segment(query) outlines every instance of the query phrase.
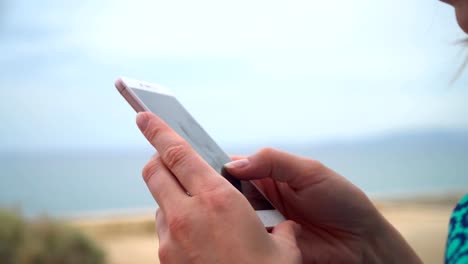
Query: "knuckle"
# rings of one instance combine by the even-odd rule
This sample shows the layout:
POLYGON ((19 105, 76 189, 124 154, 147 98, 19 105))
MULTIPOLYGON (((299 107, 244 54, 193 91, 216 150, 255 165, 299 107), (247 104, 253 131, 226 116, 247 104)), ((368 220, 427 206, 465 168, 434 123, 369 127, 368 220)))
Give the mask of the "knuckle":
POLYGON ((218 213, 226 211, 230 211, 232 209, 232 205, 237 198, 236 192, 234 192, 227 188, 217 188, 216 190, 199 195, 200 202, 202 206, 212 212, 218 213))
POLYGON ((313 159, 309 159, 309 164, 311 172, 312 171, 319 172, 326 168, 324 164, 321 162, 317 160, 313 159))
POLYGON ((166 165, 170 168, 173 168, 178 166, 182 166, 188 158, 188 147, 186 144, 182 143, 179 143, 168 146, 163 153, 164 160, 166 165))
POLYGON ((199 191, 197 192, 200 193, 215 193, 223 188, 223 184, 225 184, 225 182, 223 178, 219 175, 216 176, 218 177, 212 177, 209 182, 200 183, 198 186, 199 191))
POLYGON ((147 138, 149 141, 153 141, 158 137, 162 130, 163 129, 159 126, 153 125, 154 123, 150 121, 148 122, 150 122, 147 127, 143 133, 147 138))
POLYGON ((142 171, 142 175, 145 182, 148 183, 153 175, 157 174, 157 172, 161 164, 159 158, 152 158, 145 166, 142 171))
POLYGON ((261 148, 258 153, 261 156, 266 156, 268 157, 275 154, 277 151, 277 150, 271 147, 263 147, 265 148, 261 148))
POLYGON ((189 233, 190 231, 191 226, 189 220, 183 215, 181 214, 177 214, 179 215, 174 215, 167 220, 168 222, 168 228, 169 232, 174 239, 178 240, 185 239, 189 233))

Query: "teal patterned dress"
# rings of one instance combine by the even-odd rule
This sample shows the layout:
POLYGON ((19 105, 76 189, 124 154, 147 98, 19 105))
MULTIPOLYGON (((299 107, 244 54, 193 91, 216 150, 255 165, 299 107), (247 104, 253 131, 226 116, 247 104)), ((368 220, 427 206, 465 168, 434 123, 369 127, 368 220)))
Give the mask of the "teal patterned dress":
POLYGON ((468 193, 457 205, 454 210, 451 217, 449 225, 449 232, 447 241, 445 259, 445 263, 454 264, 468 263, 468 193))

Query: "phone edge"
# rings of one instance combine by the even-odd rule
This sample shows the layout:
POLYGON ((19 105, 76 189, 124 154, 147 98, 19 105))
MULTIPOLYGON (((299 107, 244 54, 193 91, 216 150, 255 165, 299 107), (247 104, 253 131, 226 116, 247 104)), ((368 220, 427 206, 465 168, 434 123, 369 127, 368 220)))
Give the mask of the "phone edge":
POLYGON ((122 76, 115 81, 115 86, 119 92, 137 113, 140 112, 150 112, 150 111, 143 102, 141 102, 131 89, 126 84, 124 80, 123 82, 122 76))

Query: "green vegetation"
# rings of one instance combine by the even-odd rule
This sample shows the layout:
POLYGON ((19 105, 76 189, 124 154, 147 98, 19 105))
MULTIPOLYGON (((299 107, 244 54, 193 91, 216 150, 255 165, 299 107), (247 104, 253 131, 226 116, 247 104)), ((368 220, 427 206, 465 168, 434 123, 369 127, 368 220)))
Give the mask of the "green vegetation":
POLYGON ((27 221, 14 211, 0 209, 0 257, 1 263, 8 264, 95 264, 104 263, 104 253, 96 244, 77 230, 46 218, 41 220, 27 221))

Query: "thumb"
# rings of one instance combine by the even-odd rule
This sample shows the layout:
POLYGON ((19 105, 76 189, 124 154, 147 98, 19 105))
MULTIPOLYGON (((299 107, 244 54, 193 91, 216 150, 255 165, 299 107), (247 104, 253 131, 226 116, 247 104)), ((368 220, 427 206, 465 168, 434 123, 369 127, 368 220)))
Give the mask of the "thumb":
POLYGON ((285 152, 269 148, 265 148, 249 157, 240 157, 224 165, 224 168, 233 176, 242 180, 250 180, 266 178, 271 178, 277 181, 289 183, 287 184, 294 188, 301 189, 308 185, 308 183, 313 183, 318 181, 317 177, 321 177, 326 169, 320 162, 290 154, 285 152))
POLYGON ((272 232, 271 233, 274 237, 279 238, 292 244, 292 245, 296 245, 297 243, 296 237, 298 237, 301 231, 301 226, 295 222, 291 220, 287 220, 287 221, 282 222, 273 228, 272 232))

